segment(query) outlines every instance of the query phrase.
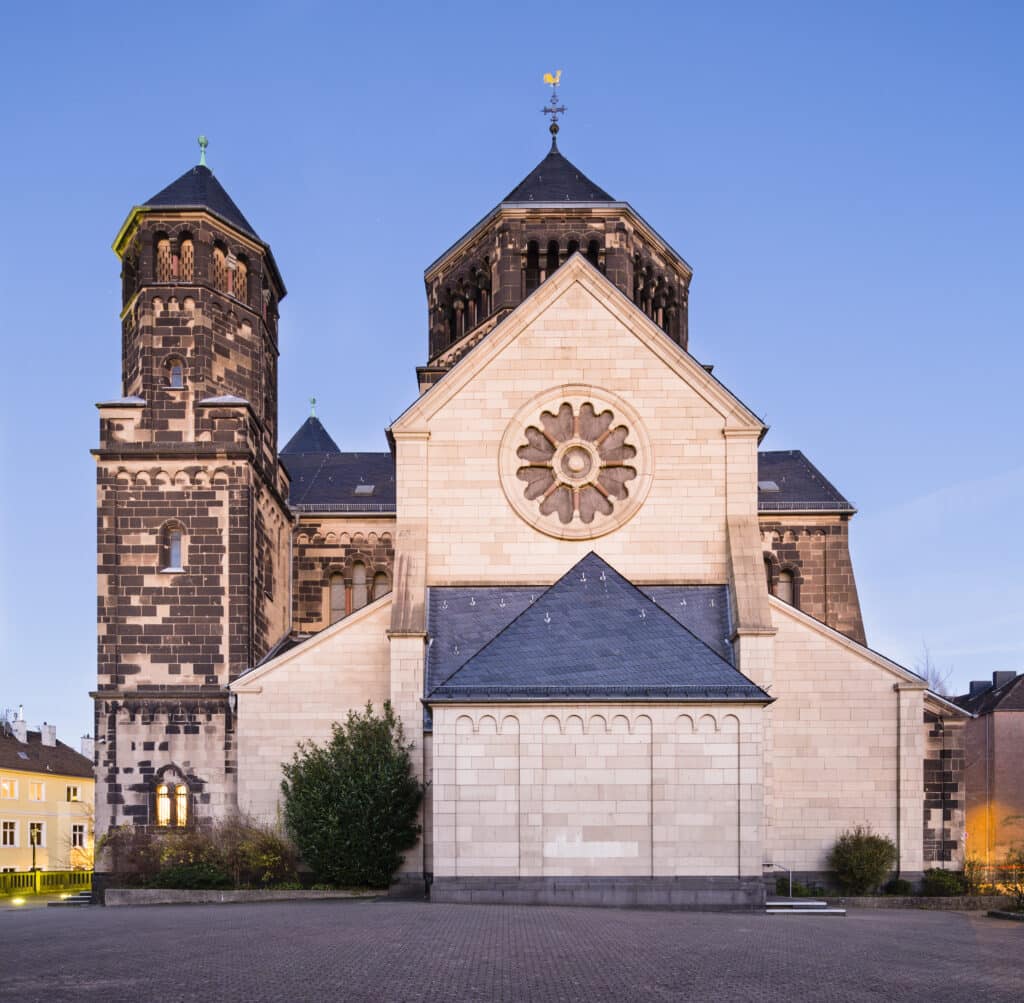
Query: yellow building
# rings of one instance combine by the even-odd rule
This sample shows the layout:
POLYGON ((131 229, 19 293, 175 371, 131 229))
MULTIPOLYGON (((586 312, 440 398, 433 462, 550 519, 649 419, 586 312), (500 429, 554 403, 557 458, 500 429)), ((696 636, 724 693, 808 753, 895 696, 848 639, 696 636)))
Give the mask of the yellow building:
POLYGON ((39 731, 29 731, 21 715, 15 720, 0 719, 0 872, 27 871, 33 866, 33 843, 35 847, 35 867, 48 871, 92 868, 94 840, 93 824, 94 780, 92 759, 56 739, 56 726, 43 724, 39 731))

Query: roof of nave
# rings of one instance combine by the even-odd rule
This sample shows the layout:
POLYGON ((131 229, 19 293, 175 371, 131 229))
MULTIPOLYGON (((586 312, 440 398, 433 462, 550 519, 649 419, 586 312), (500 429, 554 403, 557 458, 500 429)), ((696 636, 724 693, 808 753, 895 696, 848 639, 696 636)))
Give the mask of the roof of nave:
POLYGON ((93 779, 93 765, 90 759, 58 740, 54 746, 43 745, 40 731, 27 731, 25 744, 21 742, 12 734, 0 729, 0 769, 55 774, 53 775, 93 779))
POLYGON ((290 478, 289 504, 294 509, 310 512, 349 512, 394 513, 396 499, 394 458, 390 452, 341 452, 333 439, 316 417, 309 417, 279 454, 290 478))
POLYGON ((813 511, 854 513, 856 509, 799 450, 765 451, 758 453, 758 508, 760 513, 795 511, 813 511))
MULTIPOLYGON (((468 648, 461 657, 459 645, 444 635, 452 620, 466 619, 466 597, 448 589, 431 589, 429 630, 435 641, 431 648, 448 645, 454 650, 440 652, 441 658, 454 660, 459 666, 428 691, 428 703, 450 702, 584 700, 699 701, 716 700, 769 701, 767 694, 733 667, 726 658, 687 627, 674 604, 663 605, 665 589, 659 599, 630 582, 592 551, 549 588, 514 590, 517 613, 480 646, 479 632, 465 631, 468 648)), ((718 624, 715 643, 720 648, 729 631, 718 624)), ((723 613, 727 619, 727 596, 722 595, 723 613)), ((480 612, 494 622, 494 610, 480 612)))
POLYGON ((208 167, 201 164, 191 168, 143 204, 146 208, 207 209, 231 225, 256 239, 261 240, 252 226, 208 167))
POLYGON ((1017 674, 1007 671, 1003 673, 994 673, 992 684, 975 692, 951 698, 956 705, 976 715, 982 715, 997 710, 1024 711, 1024 674, 1017 674))
POLYGON ((503 203, 546 202, 614 202, 614 198, 598 186, 562 155, 553 140, 551 149, 541 162, 503 199, 503 203))

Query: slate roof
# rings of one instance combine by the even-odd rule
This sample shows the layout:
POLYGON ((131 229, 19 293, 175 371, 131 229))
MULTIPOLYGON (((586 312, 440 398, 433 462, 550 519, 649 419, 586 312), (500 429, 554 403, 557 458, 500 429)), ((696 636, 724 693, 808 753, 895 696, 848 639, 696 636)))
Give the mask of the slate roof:
POLYGON ((93 764, 88 758, 58 740, 55 746, 43 746, 40 732, 27 731, 26 743, 21 743, 13 734, 0 730, 0 769, 38 772, 70 777, 93 778, 93 764), (22 758, 18 753, 24 753, 27 758, 22 758))
POLYGON ((280 455, 326 452, 340 452, 339 448, 322 424, 315 416, 310 416, 303 424, 280 452, 280 455))
POLYGON ((197 164, 147 201, 144 206, 152 207, 183 209, 202 208, 209 210, 231 225, 261 241, 254 229, 208 167, 197 164))
MULTIPOLYGON (((746 700, 767 701, 771 698, 670 613, 591 551, 550 588, 528 596, 516 589, 520 613, 428 693, 427 703, 570 699, 575 700, 746 700)), ((448 595, 435 596, 431 589, 429 630, 436 644, 444 639, 438 628, 448 595)), ((481 640, 480 632, 469 632, 467 643, 472 647, 481 640)), ((441 652, 442 658, 461 657, 461 653, 441 652)))
POLYGON ((799 450, 767 451, 758 453, 758 512, 787 511, 821 511, 854 513, 856 509, 799 450), (777 491, 763 489, 764 482, 772 482, 779 487, 777 491))
POLYGON ((350 512, 393 513, 396 507, 395 468, 393 455, 389 452, 341 452, 330 435, 318 419, 310 416, 278 454, 290 477, 289 503, 292 508, 308 512, 350 512), (370 494, 356 493, 359 486, 374 488, 370 494))
POLYGON ((974 695, 969 694, 953 697, 953 703, 972 714, 983 715, 997 710, 1006 711, 1024 711, 1024 674, 1018 674, 998 686, 994 684, 974 695))
POLYGON ((502 200, 506 203, 539 202, 614 202, 614 198, 594 183, 560 153, 553 141, 550 153, 502 200))

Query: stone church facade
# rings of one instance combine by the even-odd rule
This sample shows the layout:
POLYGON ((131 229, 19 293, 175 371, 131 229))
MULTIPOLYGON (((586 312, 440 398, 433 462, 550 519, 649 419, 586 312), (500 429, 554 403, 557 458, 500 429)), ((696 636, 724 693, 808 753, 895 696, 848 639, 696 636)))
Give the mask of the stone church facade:
POLYGON ((113 245, 122 263, 122 397, 100 404, 97 486, 98 550, 97 827, 193 825, 237 809, 269 819, 279 815, 280 767, 302 739, 322 740, 349 709, 390 700, 416 744, 417 767, 429 785, 421 844, 407 856, 402 877, 429 881, 434 899, 639 902, 741 907, 762 900, 766 864, 820 876, 837 833, 862 823, 895 839, 903 877, 960 858, 964 799, 960 774, 943 775, 940 797, 928 789, 935 735, 947 743, 967 716, 908 670, 867 647, 847 538, 854 508, 800 451, 758 451, 767 427, 689 351, 690 265, 630 206, 597 187, 557 150, 552 150, 506 198, 425 270, 429 341, 417 397, 387 431, 387 452, 344 453, 314 416, 277 452, 278 309, 286 290, 272 253, 205 164, 195 167, 130 214, 113 245))

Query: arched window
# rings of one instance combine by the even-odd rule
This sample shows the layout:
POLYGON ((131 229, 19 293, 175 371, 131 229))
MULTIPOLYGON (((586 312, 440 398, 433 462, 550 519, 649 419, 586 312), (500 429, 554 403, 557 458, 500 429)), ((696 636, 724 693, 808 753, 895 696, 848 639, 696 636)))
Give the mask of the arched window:
POLYGON ((357 561, 352 566, 352 610, 355 611, 365 606, 368 601, 367 574, 365 564, 357 561))
POLYGON ((175 825, 178 827, 185 827, 188 823, 188 792, 185 784, 177 784, 174 789, 175 799, 175 825))
POLYGON ((222 292, 228 292, 228 272, 226 254, 223 248, 216 244, 213 251, 212 264, 212 273, 211 277, 214 288, 222 292))
POLYGON ((176 389, 180 389, 184 387, 184 365, 181 359, 177 358, 172 358, 167 362, 168 376, 168 387, 176 389))
POLYGON ((771 557, 766 554, 764 558, 764 564, 768 591, 771 595, 773 591, 773 585, 772 578, 773 566, 771 557))
POLYGON ((156 825, 161 826, 169 826, 171 819, 171 801, 169 785, 161 783, 156 788, 156 825))
POLYGON ((591 240, 588 244, 586 255, 588 261, 596 267, 599 267, 599 244, 597 240, 591 240))
POLYGON ((569 258, 575 253, 579 251, 579 242, 575 240, 571 240, 568 244, 566 257, 569 258))
POLYGON ((194 274, 194 262, 195 258, 193 240, 187 236, 183 236, 180 241, 179 246, 179 279, 184 282, 192 282, 194 274))
POLYGON ((549 241, 546 258, 546 270, 545 277, 550 277, 559 266, 559 246, 557 241, 549 241))
POLYGON ((329 581, 329 622, 333 623, 345 616, 346 609, 344 577, 340 574, 332 574, 329 581))
POLYGON ((182 527, 175 523, 164 525, 161 536, 161 571, 183 571, 184 541, 182 527))
POLYGON ((795 593, 793 572, 789 570, 783 570, 779 572, 775 591, 775 595, 781 600, 791 605, 795 603, 795 593))
POLYGON ((164 235, 159 235, 156 242, 155 273, 156 282, 169 282, 173 280, 173 266, 170 239, 164 235))
POLYGON ((539 244, 535 241, 530 241, 527 246, 526 264, 525 271, 525 294, 527 295, 533 291, 538 287, 540 279, 539 250, 539 244))
POLYGON ((373 599, 376 600, 387 594, 390 590, 387 575, 383 572, 378 572, 374 575, 373 582, 373 599))

